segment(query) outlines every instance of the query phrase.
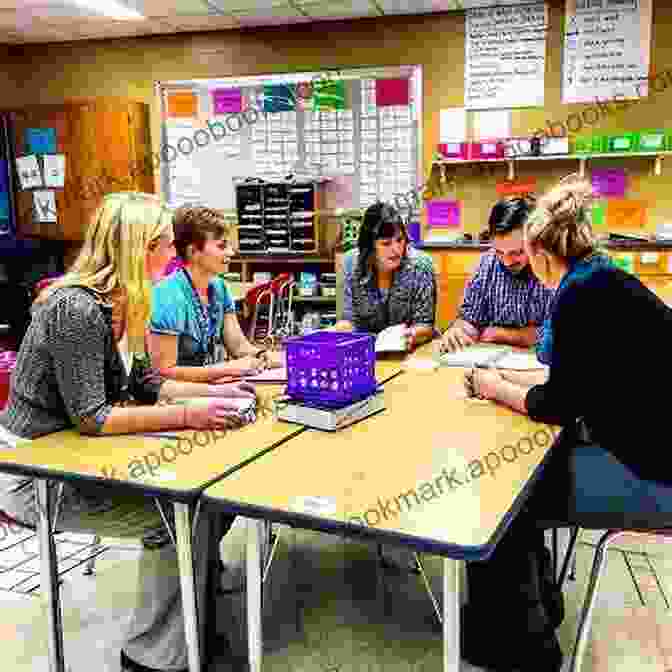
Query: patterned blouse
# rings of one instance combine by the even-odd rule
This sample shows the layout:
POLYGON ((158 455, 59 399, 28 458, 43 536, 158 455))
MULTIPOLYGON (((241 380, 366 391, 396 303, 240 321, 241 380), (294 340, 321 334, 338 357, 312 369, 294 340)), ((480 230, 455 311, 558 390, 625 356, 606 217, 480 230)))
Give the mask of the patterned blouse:
POLYGON ((459 317, 481 329, 488 327, 522 328, 532 323, 539 325, 537 331, 537 343, 543 340, 544 324, 550 315, 551 303, 554 291, 543 286, 535 277, 529 268, 517 275, 510 272, 498 259, 493 249, 482 255, 479 265, 466 287, 463 302, 459 313, 459 317))
POLYGON ((359 250, 354 250, 345 255, 343 264, 344 284, 344 306, 342 319, 352 322, 356 330, 378 333, 389 326, 405 323, 411 325, 434 327, 436 311, 437 289, 436 276, 432 259, 428 254, 409 247, 407 254, 394 276, 391 288, 387 291, 378 289, 374 273, 361 274, 358 267, 359 250))
POLYGON ((128 376, 113 336, 111 307, 101 303, 96 293, 80 286, 57 289, 44 303, 37 305, 18 354, 6 409, 0 415, 0 425, 19 437, 34 438, 75 426, 83 433, 94 434, 99 432, 114 404, 132 398, 147 404, 156 403, 163 380, 136 359, 128 376))

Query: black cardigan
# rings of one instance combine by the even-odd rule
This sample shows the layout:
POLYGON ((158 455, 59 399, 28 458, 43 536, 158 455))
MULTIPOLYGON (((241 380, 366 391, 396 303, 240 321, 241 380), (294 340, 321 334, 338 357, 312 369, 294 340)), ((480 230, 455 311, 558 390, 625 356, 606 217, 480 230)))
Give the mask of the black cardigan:
POLYGON ((672 383, 672 310, 635 277, 615 268, 603 268, 561 290, 552 312, 553 346, 549 379, 545 384, 532 387, 525 398, 530 418, 546 423, 570 426, 582 417, 593 440, 611 452, 641 478, 672 484, 672 468, 669 464, 670 450, 668 435, 672 413, 670 394, 672 383))

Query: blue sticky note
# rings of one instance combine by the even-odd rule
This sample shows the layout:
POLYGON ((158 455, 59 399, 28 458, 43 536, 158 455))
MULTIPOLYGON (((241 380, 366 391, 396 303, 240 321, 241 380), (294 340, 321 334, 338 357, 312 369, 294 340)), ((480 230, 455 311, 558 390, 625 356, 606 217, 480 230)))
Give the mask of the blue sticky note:
POLYGON ((26 149, 26 153, 31 154, 54 154, 57 152, 56 143, 56 132, 54 128, 29 128, 25 130, 26 149))
POLYGON ((4 191, 0 191, 0 219, 5 218, 9 218, 9 208, 8 193, 4 191))

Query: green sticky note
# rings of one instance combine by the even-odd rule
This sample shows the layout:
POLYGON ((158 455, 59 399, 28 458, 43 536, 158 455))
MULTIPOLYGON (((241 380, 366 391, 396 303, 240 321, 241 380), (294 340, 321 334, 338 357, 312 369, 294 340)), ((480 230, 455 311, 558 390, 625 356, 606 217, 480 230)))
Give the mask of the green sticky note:
POLYGON ((592 205, 591 219, 591 223, 593 227, 597 227, 604 226, 606 221, 606 204, 602 202, 597 202, 592 205))
POLYGON ((313 83, 313 110, 317 111, 322 110, 341 110, 345 109, 345 96, 346 98, 345 83, 343 80, 318 80, 313 83))

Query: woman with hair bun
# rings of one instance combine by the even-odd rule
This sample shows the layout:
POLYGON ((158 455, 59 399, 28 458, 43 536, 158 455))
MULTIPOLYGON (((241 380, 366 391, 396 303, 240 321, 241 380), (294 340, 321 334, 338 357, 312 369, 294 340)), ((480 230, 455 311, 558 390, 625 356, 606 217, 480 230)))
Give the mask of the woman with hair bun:
POLYGON ((591 185, 572 174, 545 195, 526 222, 524 244, 534 273, 545 286, 555 289, 549 332, 550 374, 545 384, 529 386, 503 379, 497 372, 481 370, 468 373, 465 382, 471 394, 507 405, 537 421, 564 427, 530 498, 487 562, 469 563, 470 602, 464 613, 464 655, 470 662, 499 669, 560 670, 563 655, 554 632, 564 616, 561 596, 548 573, 543 527, 571 525, 601 529, 672 526, 672 493, 661 484, 672 485, 672 474, 661 468, 660 437, 665 436, 668 412, 668 382, 672 375, 672 363, 662 355, 672 341, 672 310, 635 277, 615 267, 598 248, 590 224, 591 185), (477 636, 490 622, 499 635, 491 654, 479 647, 477 636), (496 601, 487 592, 499 586, 496 601))

